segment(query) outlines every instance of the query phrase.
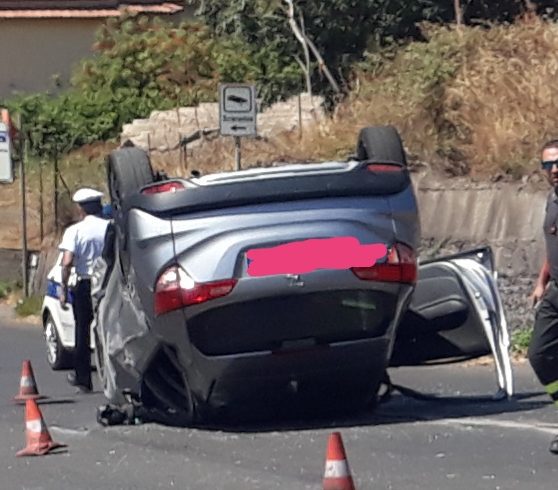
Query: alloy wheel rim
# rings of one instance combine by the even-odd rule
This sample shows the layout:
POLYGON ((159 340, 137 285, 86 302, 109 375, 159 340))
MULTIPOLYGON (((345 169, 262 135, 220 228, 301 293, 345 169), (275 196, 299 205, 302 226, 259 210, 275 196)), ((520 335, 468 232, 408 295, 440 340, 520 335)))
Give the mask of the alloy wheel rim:
POLYGON ((47 354, 48 360, 50 364, 55 364, 57 360, 57 337, 55 329, 53 322, 49 320, 45 327, 45 337, 47 348, 47 354))

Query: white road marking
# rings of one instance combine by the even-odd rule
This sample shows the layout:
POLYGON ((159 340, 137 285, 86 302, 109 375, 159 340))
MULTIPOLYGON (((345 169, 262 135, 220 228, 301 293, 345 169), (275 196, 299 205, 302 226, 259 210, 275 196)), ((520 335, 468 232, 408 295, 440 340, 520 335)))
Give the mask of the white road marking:
POLYGON ((424 424, 450 426, 498 428, 506 429, 527 430, 533 430, 549 434, 558 435, 558 424, 543 423, 539 423, 535 421, 527 422, 519 422, 507 420, 499 420, 487 418, 469 417, 465 417, 463 418, 451 418, 435 420, 431 420, 416 422, 419 424, 424 424))
POLYGON ((65 435, 74 436, 87 436, 92 431, 85 429, 74 429, 57 426, 49 426, 49 431, 65 435))

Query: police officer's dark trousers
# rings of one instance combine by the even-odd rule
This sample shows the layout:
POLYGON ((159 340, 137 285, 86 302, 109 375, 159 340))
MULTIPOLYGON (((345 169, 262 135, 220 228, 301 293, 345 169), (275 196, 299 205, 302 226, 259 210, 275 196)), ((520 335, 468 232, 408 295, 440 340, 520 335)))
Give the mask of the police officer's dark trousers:
POLYGON ((553 280, 551 280, 538 308, 535 317, 535 324, 528 354, 529 360, 539 380, 544 387, 546 391, 558 407, 558 284, 553 280))
POLYGON ((90 326, 93 319, 93 314, 91 298, 91 281, 88 279, 79 280, 74 290, 74 298, 73 309, 76 328, 75 329, 75 347, 74 356, 76 380, 76 384, 92 389, 91 371, 90 332, 90 326))

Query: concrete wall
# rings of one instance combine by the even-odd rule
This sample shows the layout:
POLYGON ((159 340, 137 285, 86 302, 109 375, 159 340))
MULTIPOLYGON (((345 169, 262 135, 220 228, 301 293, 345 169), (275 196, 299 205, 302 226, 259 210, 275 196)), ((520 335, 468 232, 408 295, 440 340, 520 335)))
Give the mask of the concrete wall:
POLYGON ((512 274, 525 274, 539 269, 544 252, 544 243, 542 231, 545 201, 549 191, 542 189, 527 189, 518 184, 509 183, 500 185, 489 184, 479 185, 464 184, 460 187, 450 188, 451 180, 442 184, 445 188, 417 183, 417 194, 420 208, 423 236, 445 241, 463 241, 481 244, 490 244, 494 249, 498 266, 501 273, 512 274))
POLYGON ((545 184, 531 185, 505 183, 501 184, 490 183, 476 184, 466 181, 449 180, 437 182, 427 176, 416 176, 415 181, 421 217, 422 234, 423 238, 421 257, 437 257, 489 244, 494 251, 499 278, 499 285, 511 330, 533 325, 533 311, 527 302, 544 257, 545 249, 542 229, 545 203, 549 190, 545 184))

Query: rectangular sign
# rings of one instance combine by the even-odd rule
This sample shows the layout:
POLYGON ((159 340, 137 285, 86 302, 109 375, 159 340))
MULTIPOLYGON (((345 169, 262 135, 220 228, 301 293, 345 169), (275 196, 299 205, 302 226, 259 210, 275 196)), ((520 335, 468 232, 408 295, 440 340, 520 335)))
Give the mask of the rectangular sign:
POLYGON ((219 90, 219 106, 220 134, 224 136, 257 136, 257 117, 256 94, 255 86, 250 84, 221 84, 219 90))
POLYGON ((14 181, 11 143, 10 138, 9 129, 5 123, 0 122, 0 183, 11 183, 14 181))

